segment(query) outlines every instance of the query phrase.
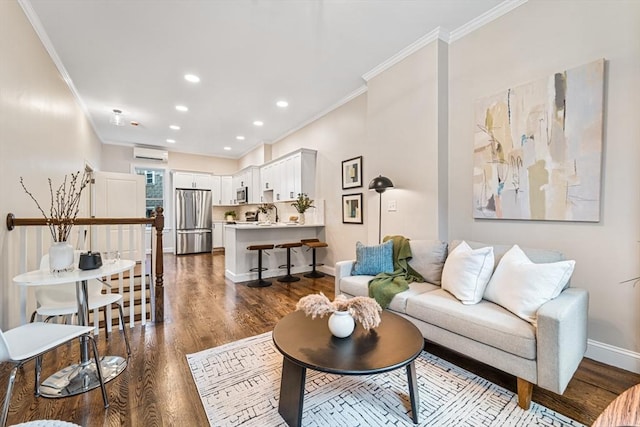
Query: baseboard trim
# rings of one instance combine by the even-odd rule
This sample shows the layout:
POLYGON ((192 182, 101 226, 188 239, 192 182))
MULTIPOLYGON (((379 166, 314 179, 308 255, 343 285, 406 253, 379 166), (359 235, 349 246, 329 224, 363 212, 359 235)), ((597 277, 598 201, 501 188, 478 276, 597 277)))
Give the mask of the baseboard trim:
POLYGON ((587 350, 585 354, 585 357, 613 366, 636 373, 640 373, 640 353, 635 352, 615 346, 589 339, 587 342, 587 350))

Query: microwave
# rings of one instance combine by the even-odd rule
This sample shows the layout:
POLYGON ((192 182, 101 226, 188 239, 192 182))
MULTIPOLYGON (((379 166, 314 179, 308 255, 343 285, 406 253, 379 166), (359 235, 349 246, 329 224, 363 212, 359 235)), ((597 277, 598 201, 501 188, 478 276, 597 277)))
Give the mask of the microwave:
POLYGON ((248 187, 241 187, 236 190, 236 203, 241 204, 249 203, 248 202, 248 187))

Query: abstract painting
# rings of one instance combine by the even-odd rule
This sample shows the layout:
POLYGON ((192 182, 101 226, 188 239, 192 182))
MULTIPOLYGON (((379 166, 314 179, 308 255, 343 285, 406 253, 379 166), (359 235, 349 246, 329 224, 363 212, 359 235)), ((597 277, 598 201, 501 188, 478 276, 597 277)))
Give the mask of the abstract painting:
POLYGON ((473 191, 473 204, 474 218, 480 218, 596 222, 600 220, 600 202, 603 123, 604 58, 585 65, 556 73, 547 78, 512 88, 498 94, 478 100, 475 104, 473 191))
POLYGON ((363 218, 362 205, 363 193, 357 193, 353 194, 342 195, 342 206, 343 215, 342 223, 359 224, 363 224, 363 218))
POLYGON ((345 189, 360 187, 362 187, 362 155, 348 160, 342 161, 342 188, 345 189))

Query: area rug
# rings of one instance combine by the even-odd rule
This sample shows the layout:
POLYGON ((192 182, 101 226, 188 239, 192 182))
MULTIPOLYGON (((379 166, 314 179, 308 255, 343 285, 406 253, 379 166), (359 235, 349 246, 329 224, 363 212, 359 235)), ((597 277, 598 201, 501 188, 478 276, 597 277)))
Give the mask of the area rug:
MULTIPOLYGON (((278 405, 282 356, 273 345, 271 332, 263 334, 192 354, 186 356, 209 421, 211 426, 247 426, 266 427, 287 425, 278 413, 278 405)), ((581 426, 583 425, 536 403, 532 403, 530 410, 526 412, 517 406, 517 395, 425 351, 416 360, 420 405, 418 426, 581 426)), ((382 374, 363 376, 341 376, 322 373, 308 369, 305 387, 304 410, 302 420, 302 426, 412 426, 406 371, 401 369, 382 374)))

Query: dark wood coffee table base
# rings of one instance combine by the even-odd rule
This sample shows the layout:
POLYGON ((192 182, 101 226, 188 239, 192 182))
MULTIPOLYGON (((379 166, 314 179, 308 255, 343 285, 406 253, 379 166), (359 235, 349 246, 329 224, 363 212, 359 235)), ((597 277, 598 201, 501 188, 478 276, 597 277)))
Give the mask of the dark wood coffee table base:
MULTIPOLYGON (((306 368, 295 363, 284 357, 283 362, 279 404, 279 412, 290 427, 294 427, 301 426, 303 410, 304 396, 306 376, 306 368)), ((413 360, 406 367, 407 376, 412 415, 412 419, 414 423, 418 424, 418 417, 419 397, 415 365, 413 360)))
POLYGON ((419 396, 415 364, 415 360, 422 350, 424 340, 415 326, 401 317, 386 311, 382 313, 382 324, 377 330, 364 332, 359 324, 353 335, 343 339, 332 337, 326 324, 328 319, 308 319, 300 312, 292 313, 280 321, 274 330, 274 343, 283 356, 283 360, 279 404, 279 412, 290 427, 300 426, 302 422, 306 374, 307 368, 323 372, 341 375, 361 375, 380 374, 404 367, 406 371, 413 423, 418 423, 419 396))

